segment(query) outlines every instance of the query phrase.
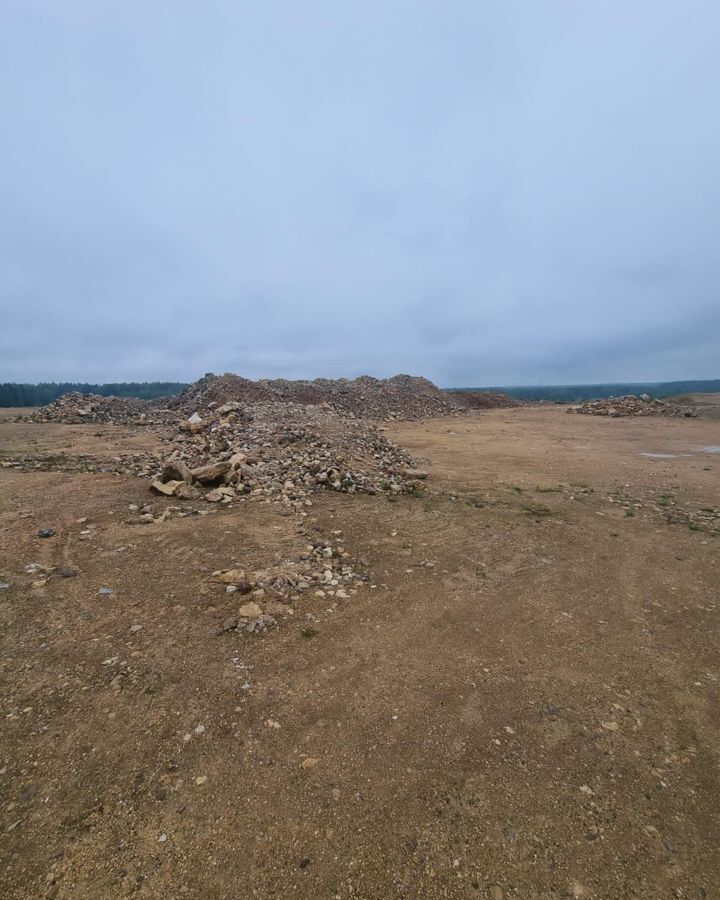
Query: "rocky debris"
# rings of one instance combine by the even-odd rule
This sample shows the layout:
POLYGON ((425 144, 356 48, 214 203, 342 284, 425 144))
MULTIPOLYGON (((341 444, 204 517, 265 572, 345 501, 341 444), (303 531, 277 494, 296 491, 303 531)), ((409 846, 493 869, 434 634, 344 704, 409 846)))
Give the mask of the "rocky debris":
POLYGON ((156 477, 151 482, 150 488, 157 493, 167 496, 174 496, 176 489, 186 483, 176 480, 164 482, 160 477, 156 477))
POLYGON ((577 406, 570 407, 567 412, 588 415, 604 416, 613 418, 633 416, 652 416, 693 417, 697 416, 697 410, 692 407, 667 402, 657 398, 653 399, 647 394, 605 398, 592 401, 587 401, 577 406))
POLYGON ((265 632, 269 627, 277 625, 277 616, 293 615, 292 604, 297 603, 303 594, 308 592, 327 599, 335 604, 350 601, 353 595, 369 580, 367 576, 356 573, 351 565, 349 552, 340 544, 329 541, 316 541, 309 544, 297 560, 287 560, 267 569, 247 573, 239 568, 213 572, 212 580, 227 592, 236 591, 248 596, 232 615, 224 619, 216 632, 219 636, 231 631, 251 633, 265 632))
POLYGON ((204 417, 202 431, 195 433, 180 431, 165 441, 171 448, 164 463, 157 462, 156 474, 151 478, 151 490, 169 496, 196 500, 200 489, 211 488, 201 496, 209 503, 229 503, 237 498, 276 502, 288 512, 305 513, 315 489, 329 489, 349 493, 361 492, 394 494, 418 490, 417 483, 427 477, 408 454, 387 439, 378 426, 337 412, 327 405, 315 407, 288 403, 258 403, 244 411, 242 418, 237 416, 234 404, 226 404, 227 413, 204 417))
POLYGON ((374 419, 403 418, 410 419, 453 412, 459 406, 448 393, 443 391, 426 379, 407 375, 397 375, 388 379, 379 379, 368 376, 361 376, 355 379, 316 379, 312 381, 278 379, 253 381, 231 373, 220 376, 209 373, 168 402, 169 406, 190 417, 185 427, 190 427, 193 415, 202 420, 201 411, 214 412, 220 415, 240 415, 248 407, 264 403, 291 403, 306 406, 316 406, 327 404, 335 411, 358 417, 374 419))
POLYGON ((238 609, 238 616, 242 618, 251 619, 258 619, 263 613, 261 608, 256 602, 249 602, 238 609))
POLYGON ((90 423, 133 424, 154 423, 163 420, 169 421, 174 418, 173 414, 163 410, 167 402, 164 398, 151 401, 134 398, 107 396, 72 392, 63 395, 51 403, 34 411, 27 419, 38 422, 56 421, 71 424, 90 423))
POLYGON ((229 460, 219 460, 199 467, 192 470, 191 475, 192 479, 204 485, 214 484, 223 478, 231 470, 231 464, 229 460))
POLYGON ((486 391, 450 391, 448 392, 457 405, 472 409, 489 409, 512 408, 523 405, 521 402, 503 393, 486 391))
MULTIPOLYGON (((220 376, 209 373, 191 385, 177 397, 152 400, 112 397, 72 392, 33 412, 29 420, 41 422, 55 421, 69 423, 108 423, 146 425, 175 424, 181 432, 192 435, 203 432, 211 420, 221 417, 242 419, 256 404, 291 404, 301 407, 326 407, 348 417, 376 420, 421 418, 426 416, 445 415, 469 410, 518 406, 519 402, 500 393, 468 391, 444 391, 425 378, 400 374, 384 380, 364 375, 354 379, 316 379, 312 381, 276 379, 254 381, 229 372, 220 376)), ((165 480, 186 480, 168 476, 165 480)))
POLYGON ((163 465, 160 478, 163 483, 167 483, 171 481, 180 481, 191 485, 194 477, 188 466, 180 459, 169 459, 163 465))
POLYGON ((54 536, 56 532, 53 528, 48 527, 39 529, 37 533, 39 538, 49 538, 54 536))
POLYGON ((60 452, 27 454, 0 462, 0 467, 15 469, 19 471, 61 471, 67 473, 118 473, 149 477, 158 471, 161 464, 161 457, 151 452, 124 453, 102 457, 83 454, 71 454, 60 452))
POLYGON ((247 594, 252 590, 252 586, 247 579, 246 574, 243 570, 232 569, 232 570, 213 572, 213 580, 219 583, 232 588, 241 594, 247 594))

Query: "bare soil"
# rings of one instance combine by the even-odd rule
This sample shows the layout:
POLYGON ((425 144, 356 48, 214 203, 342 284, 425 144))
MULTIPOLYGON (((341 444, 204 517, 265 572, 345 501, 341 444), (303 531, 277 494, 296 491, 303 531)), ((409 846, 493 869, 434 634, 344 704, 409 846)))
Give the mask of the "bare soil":
MULTIPOLYGON (((266 635, 216 634, 241 601, 209 578, 220 567, 260 568, 302 552, 309 539, 269 505, 250 503, 150 525, 125 525, 128 503, 172 504, 149 494, 147 480, 104 473, 0 470, 0 564, 1 678, 0 787, 0 895, 4 898, 273 898, 630 898, 717 898, 720 881, 720 582, 716 510, 720 507, 720 456, 702 449, 720 444, 718 422, 711 419, 607 419, 566 415, 562 407, 510 409, 394 425, 389 435, 423 459, 430 474, 424 495, 395 497, 316 493, 307 531, 341 536, 357 567, 371 576, 366 587, 346 601, 309 594, 266 635), (31 562, 72 569, 75 576, 42 578, 24 571, 31 562), (51 539, 36 536, 43 526, 57 530, 51 539)), ((0 456, 52 452, 92 456, 148 450, 158 438, 141 428, 21 424, 0 414, 0 456)))

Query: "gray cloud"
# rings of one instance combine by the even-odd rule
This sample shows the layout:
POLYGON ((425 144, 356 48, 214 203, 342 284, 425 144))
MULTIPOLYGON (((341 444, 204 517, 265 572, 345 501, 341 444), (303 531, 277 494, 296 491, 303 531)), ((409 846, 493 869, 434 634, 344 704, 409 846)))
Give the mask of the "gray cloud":
POLYGON ((135 2, 6 0, 0 9, 0 308, 0 380, 191 379, 208 370, 234 370, 253 377, 422 373, 445 385, 718 377, 719 303, 720 9, 712 0, 571 4, 561 0, 498 3, 372 2, 135 2))

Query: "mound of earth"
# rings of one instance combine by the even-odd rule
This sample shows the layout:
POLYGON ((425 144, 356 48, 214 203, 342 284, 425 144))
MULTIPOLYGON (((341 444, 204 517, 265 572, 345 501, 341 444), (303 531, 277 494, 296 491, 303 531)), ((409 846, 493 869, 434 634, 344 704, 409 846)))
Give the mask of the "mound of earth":
POLYGON ((644 416, 694 417, 697 415, 697 411, 691 407, 666 402, 657 398, 653 399, 647 394, 607 398, 586 402, 568 409, 568 412, 589 415, 603 416, 615 418, 620 417, 644 416))

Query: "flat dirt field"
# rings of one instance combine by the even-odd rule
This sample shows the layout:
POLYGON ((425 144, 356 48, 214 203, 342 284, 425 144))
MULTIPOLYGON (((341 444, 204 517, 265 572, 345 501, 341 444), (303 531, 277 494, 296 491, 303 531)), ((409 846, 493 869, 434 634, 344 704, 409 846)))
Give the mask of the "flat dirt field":
POLYGON ((2 729, 0 735, 0 897, 5 898, 300 898, 352 900, 419 898, 700 900, 720 897, 720 460, 720 423, 715 419, 606 419, 530 407, 393 425, 388 434, 419 458, 430 474, 421 497, 315 493, 305 534, 268 504, 241 501, 206 514, 141 525, 124 524, 129 504, 151 503, 156 512, 178 501, 150 495, 147 479, 66 469, 74 457, 141 453, 157 439, 149 430, 118 426, 0 423, 0 462, 31 454, 49 461, 35 470, 0 467, 0 583, 2 729), (312 532, 339 537, 368 583, 343 601, 309 592, 265 636, 217 632, 239 601, 210 579, 211 571, 236 565, 253 570, 302 553, 312 532), (49 577, 25 569, 33 563, 58 567, 49 577))

